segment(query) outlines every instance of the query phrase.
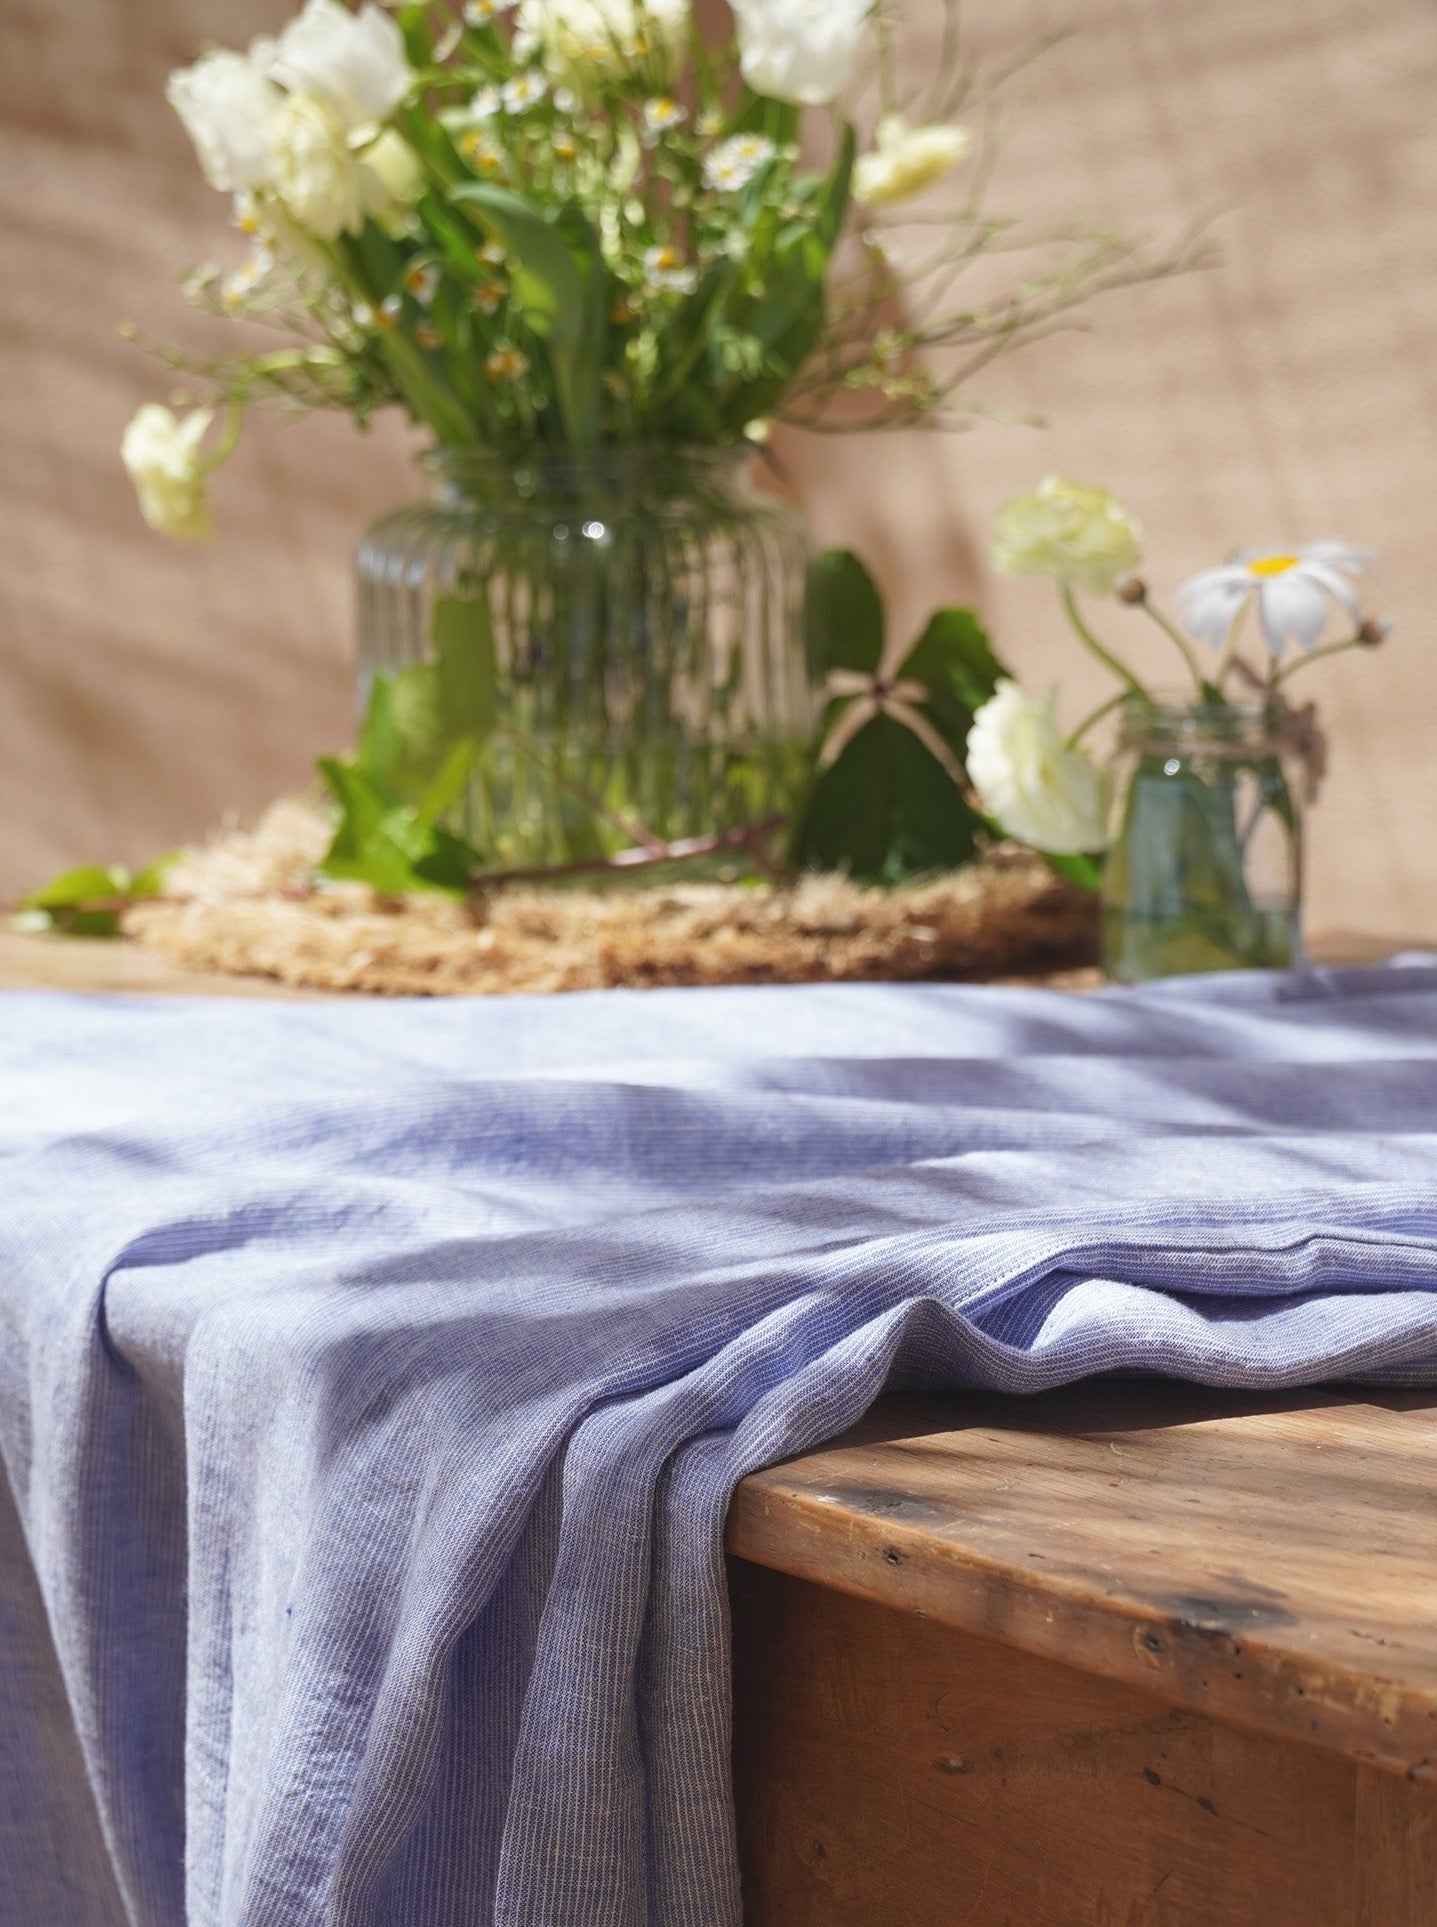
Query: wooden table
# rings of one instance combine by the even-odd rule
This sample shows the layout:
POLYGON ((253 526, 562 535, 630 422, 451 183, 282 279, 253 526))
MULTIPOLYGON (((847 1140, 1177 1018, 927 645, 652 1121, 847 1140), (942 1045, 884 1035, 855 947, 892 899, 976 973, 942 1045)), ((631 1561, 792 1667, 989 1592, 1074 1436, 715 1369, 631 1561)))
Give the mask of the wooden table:
POLYGON ((887 1400, 845 1439, 744 1482, 729 1516, 736 1673, 736 1769, 749 1927, 1378 1927, 1431 1927, 1437 1920, 1437 1394, 1307 1393, 1255 1401, 1165 1383, 1106 1381, 1035 1399, 887 1400))
MULTIPOLYGON (((735 1766, 749 1927, 1437 1927, 1437 1395, 1309 1394, 1253 1401, 1168 1384, 1104 1381, 1041 1399, 886 1400, 846 1439, 744 1482, 731 1509, 728 1537, 735 1630, 735 1766)), ((128 946, 0 936, 0 987, 291 995, 270 984, 192 976, 128 946)), ((1323 947, 1330 958, 1364 960, 1395 947, 1340 938, 1323 947)))

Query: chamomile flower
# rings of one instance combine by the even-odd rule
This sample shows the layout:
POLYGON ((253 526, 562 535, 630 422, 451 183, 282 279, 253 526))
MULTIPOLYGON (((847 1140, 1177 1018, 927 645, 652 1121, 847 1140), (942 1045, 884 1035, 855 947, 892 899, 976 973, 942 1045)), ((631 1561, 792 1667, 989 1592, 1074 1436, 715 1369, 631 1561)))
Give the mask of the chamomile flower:
POLYGON ((559 159, 565 161, 574 161, 580 153, 579 143, 572 133, 564 129, 560 129, 554 135, 552 145, 554 155, 559 159))
POLYGON ((528 112, 544 100, 548 92, 548 84, 539 73, 531 70, 518 74, 504 85, 501 91, 501 99, 504 110, 511 115, 518 115, 528 112))
POLYGON ((646 136, 651 140, 682 124, 685 118, 684 110, 678 102, 667 96, 659 96, 646 102, 642 111, 642 121, 646 136))
POLYGON ((494 85, 488 85, 476 91, 469 104, 467 111, 468 118, 473 121, 482 121, 494 118, 504 105, 500 88, 494 85))
POLYGON ((432 302, 440 280, 440 271, 437 265, 429 263, 412 266, 403 277, 404 290, 422 307, 427 308, 432 302))
POLYGON ((503 150, 492 141, 476 129, 471 129, 459 139, 459 150, 476 172, 486 176, 493 176, 504 172, 506 165, 503 150))
POLYGON ((225 307, 232 312, 240 311, 260 288, 275 267, 275 255, 264 242, 255 242, 245 262, 224 277, 221 284, 221 299, 225 307))
POLYGON ((531 362, 516 346, 508 345, 497 349, 488 356, 485 363, 485 372, 492 381, 516 382, 530 372, 531 362))
POLYGON ((1354 582, 1371 569, 1376 557, 1345 542, 1325 541, 1299 546, 1289 552, 1245 551, 1229 564, 1199 572, 1179 588, 1175 600, 1179 615, 1188 632, 1220 649, 1228 642, 1239 615, 1255 601, 1264 641, 1273 658, 1281 657, 1290 639, 1304 649, 1313 649, 1320 641, 1334 606, 1342 610, 1357 628, 1362 616, 1354 582))
POLYGON ((477 251, 478 258, 482 264, 492 269, 500 269, 506 265, 507 255, 502 245, 494 241, 487 241, 477 251))
POLYGON ((697 284, 697 270, 686 263, 681 253, 673 245, 666 244, 649 247, 643 258, 645 277, 651 286, 664 291, 686 294, 691 293, 697 284))
POLYGON ((751 134, 734 135, 717 145, 704 160, 704 179, 709 188, 724 192, 739 191, 750 183, 759 170, 773 158, 777 151, 774 142, 766 136, 751 134))
POLYGON ((512 11, 519 0, 468 0, 463 9, 464 23, 472 28, 481 28, 490 24, 503 14, 512 11))
POLYGON ((475 304, 481 314, 492 317, 501 308, 504 297, 504 290, 498 282, 487 281, 478 285, 475 291, 475 304))

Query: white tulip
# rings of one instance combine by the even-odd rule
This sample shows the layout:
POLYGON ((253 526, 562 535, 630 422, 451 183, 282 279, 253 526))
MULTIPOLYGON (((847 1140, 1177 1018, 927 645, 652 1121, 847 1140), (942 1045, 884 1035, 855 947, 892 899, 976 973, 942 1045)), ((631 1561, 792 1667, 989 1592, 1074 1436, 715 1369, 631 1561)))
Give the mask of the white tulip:
POLYGON ((1056 691, 1036 702, 1011 681, 1000 681, 993 697, 977 711, 967 743, 967 774, 986 812, 1013 838, 1049 854, 1078 854, 1102 850, 1109 842, 1110 783, 1107 773, 1082 750, 1067 746, 1056 717, 1056 691))
POLYGON ((814 106, 828 105, 838 96, 850 77, 874 0, 733 0, 744 79, 758 94, 787 103, 814 106))
POLYGON ((679 50, 689 23, 689 0, 518 0, 515 53, 526 59, 533 52, 541 53, 545 67, 555 77, 582 79, 586 69, 598 67, 618 68, 648 52, 671 58, 679 50))
POLYGON ((127 427, 121 445, 121 457, 135 487, 142 516, 153 530, 179 540, 206 540, 212 532, 212 520, 205 487, 210 466, 203 455, 203 443, 213 418, 210 410, 194 411, 181 420, 161 404, 147 404, 139 409, 127 427))
POLYGON ((411 216, 411 210, 424 193, 425 179, 422 165, 413 148, 392 128, 385 128, 378 138, 359 152, 366 211, 390 234, 402 233, 411 216))
POLYGON ((257 43, 251 54, 272 78, 294 95, 307 95, 324 103, 339 119, 347 134, 386 120, 409 92, 415 80, 396 21, 372 3, 355 14, 336 0, 309 0, 275 42, 257 43))
POLYGON ((170 75, 165 93, 194 143, 205 178, 215 188, 233 193, 267 186, 272 176, 267 127, 280 98, 278 91, 247 56, 234 52, 214 51, 170 75))
POLYGON ((969 151, 970 138, 966 130, 955 126, 933 125, 910 128, 900 115, 886 115, 877 126, 874 149, 859 158, 854 172, 854 199, 870 206, 890 205, 908 198, 950 173, 969 151))
POLYGON ((320 99, 297 93, 286 97, 271 119, 270 129, 273 187, 286 213, 309 235, 326 242, 361 230, 375 181, 352 151, 340 117, 320 99))

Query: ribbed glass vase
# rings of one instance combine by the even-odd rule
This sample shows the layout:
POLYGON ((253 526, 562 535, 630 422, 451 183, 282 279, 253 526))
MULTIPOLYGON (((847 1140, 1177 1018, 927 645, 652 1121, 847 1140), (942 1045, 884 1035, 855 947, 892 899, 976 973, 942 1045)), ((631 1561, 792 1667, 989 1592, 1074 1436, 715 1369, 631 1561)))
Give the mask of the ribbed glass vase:
POLYGON ((752 457, 746 451, 610 447, 581 454, 539 451, 516 465, 484 451, 441 451, 426 458, 431 499, 387 516, 371 529, 358 553, 361 702, 375 676, 436 660, 440 702, 451 685, 457 702, 481 682, 491 690, 494 724, 453 822, 498 869, 577 865, 636 845, 708 838, 785 817, 794 806, 820 698, 804 639, 803 605, 810 546, 801 521, 751 484, 752 457))

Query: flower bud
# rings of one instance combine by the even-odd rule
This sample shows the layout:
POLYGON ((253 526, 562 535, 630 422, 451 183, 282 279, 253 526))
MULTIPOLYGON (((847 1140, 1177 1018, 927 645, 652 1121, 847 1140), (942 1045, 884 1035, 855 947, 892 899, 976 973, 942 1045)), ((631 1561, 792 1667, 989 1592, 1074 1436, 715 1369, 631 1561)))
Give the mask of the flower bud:
POLYGON ((1118 579, 1114 586, 1114 593, 1118 601, 1129 606, 1142 606, 1147 601, 1147 586, 1141 578, 1133 575, 1126 575, 1118 579))

